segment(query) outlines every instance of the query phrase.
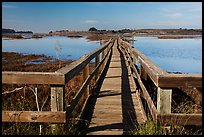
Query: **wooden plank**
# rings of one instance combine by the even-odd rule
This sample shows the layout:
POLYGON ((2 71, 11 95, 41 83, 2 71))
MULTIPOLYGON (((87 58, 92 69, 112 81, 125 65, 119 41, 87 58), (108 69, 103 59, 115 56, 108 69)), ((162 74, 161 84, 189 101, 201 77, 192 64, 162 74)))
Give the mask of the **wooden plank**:
POLYGON ((170 114, 159 114, 157 117, 158 121, 163 125, 193 125, 202 126, 202 114, 190 114, 172 113, 170 114))
MULTIPOLYGON (((141 63, 140 67, 139 71, 140 69, 140 77, 144 79, 145 80, 147 80, 147 74, 145 70, 144 71, 144 67, 141 62, 140 65, 141 63)), ((152 78, 155 80, 156 80, 156 78, 152 78)), ((153 76, 152 75, 152 77, 153 77, 153 76)))
POLYGON ((67 115, 67 119, 70 117, 72 112, 78 103, 78 102, 85 91, 88 85, 93 77, 104 62, 106 59, 107 58, 111 57, 110 56, 110 54, 109 54, 111 50, 111 49, 106 53, 105 57, 98 65, 88 77, 85 81, 82 86, 77 93, 73 99, 70 105, 68 106, 66 111, 67 115))
POLYGON ((64 107, 64 98, 63 87, 57 87, 51 86, 51 111, 55 112, 59 111, 63 111, 64 107))
POLYGON ((202 75, 200 74, 167 74, 169 75, 160 76, 158 80, 158 86, 161 87, 202 87, 202 75))
MULTIPOLYGON (((95 59, 95 68, 100 62, 100 56, 99 55, 101 54, 98 54, 95 59)), ((95 80, 97 80, 99 75, 99 69, 96 73, 95 78, 95 80)))
POLYGON ((63 74, 52 72, 27 72, 9 71, 2 71, 2 83, 7 84, 60 84, 60 85, 65 83, 65 79, 63 74))
MULTIPOLYGON (((89 64, 87 64, 83 70, 83 82, 85 82, 89 75, 89 64)), ((85 91, 84 90, 85 94, 84 92, 82 99, 83 97, 83 100, 85 100, 89 93, 89 85, 87 85, 85 91)))
POLYGON ((172 95, 172 89, 161 89, 159 86, 157 89, 157 110, 158 114, 169 114, 171 113, 171 109, 172 95))
POLYGON ((66 122, 66 118, 65 111, 56 112, 44 111, 2 111, 2 122, 44 122, 48 123, 46 122, 57 123, 64 123, 66 122))
MULTIPOLYGON (((132 83, 133 83, 132 85, 134 89, 134 91, 136 91, 135 95, 134 93, 135 96, 133 98, 135 97, 135 99, 133 99, 135 102, 135 109, 136 113, 137 121, 138 124, 142 124, 146 121, 147 121, 146 113, 145 113, 143 105, 140 97, 139 90, 138 90, 133 78, 133 74, 131 72, 131 65, 129 64, 134 64, 133 63, 131 59, 129 63, 128 62, 127 60, 130 59, 131 53, 130 56, 128 53, 127 56, 128 57, 126 57, 124 52, 121 50, 123 54, 124 57, 126 58, 126 65, 128 69, 128 72, 132 74, 129 76, 131 84, 132 83)), ((126 49, 126 54, 127 52, 127 51, 126 49)))
MULTIPOLYGON (((63 87, 61 87, 51 86, 51 112, 56 112, 63 111, 64 107, 64 98, 63 87)), ((52 124, 51 127, 52 134, 58 134, 60 130, 60 126, 57 124, 52 124)))
MULTIPOLYGON (((125 49, 131 48, 132 53, 136 58, 137 56, 139 63, 140 61, 140 64, 144 70, 145 73, 149 75, 150 79, 151 78, 155 85, 158 85, 158 78, 160 75, 164 75, 168 73, 167 72, 160 68, 155 64, 147 57, 139 51, 134 47, 128 43, 124 41, 122 41, 122 44, 125 49)), ((146 78, 145 76, 144 78, 146 78)))
POLYGON ((143 83, 138 72, 137 71, 137 70, 133 64, 132 60, 130 63, 130 65, 133 70, 133 71, 135 74, 137 78, 137 80, 139 84, 142 91, 142 97, 147 101, 148 107, 152 116, 155 121, 157 117, 157 110, 149 94, 148 93, 148 92, 143 84, 143 83))
MULTIPOLYGON (((121 130, 123 129, 123 119, 122 106, 121 90, 121 76, 117 77, 105 78, 101 87, 98 98, 97 99, 92 117, 87 134, 90 135, 97 134, 95 135, 101 134, 100 129, 100 127, 106 127, 107 125, 107 131, 111 131, 108 134, 118 134, 119 133, 116 131, 116 133, 115 133, 112 128, 115 130, 118 130, 118 127, 121 130), (114 87, 120 88, 116 91, 114 90, 113 92, 112 88, 114 84, 115 85, 114 87), (116 126, 115 128, 115 124, 117 124, 120 123, 120 127, 116 126), (110 86, 106 86, 107 84, 111 84, 110 86), (104 88, 105 86, 105 90, 104 88)), ((115 56, 115 52, 118 52, 116 42, 114 42, 112 56, 112 58, 114 54, 115 56)), ((106 130, 104 130, 103 128, 103 134, 107 133, 106 130)), ((106 76, 109 77, 107 74, 112 74, 107 72, 106 76)), ((120 135, 122 134, 123 131, 122 131, 121 131, 120 135)), ((121 68, 117 68, 120 70, 121 72, 121 68)), ((108 71, 110 71, 109 68, 108 71)))
MULTIPOLYGON (((104 135, 118 134, 122 135, 126 130, 130 131, 132 126, 137 119, 138 121, 136 122, 142 123, 144 120, 142 116, 141 115, 142 110, 141 103, 139 99, 139 95, 136 95, 134 90, 135 90, 133 82, 131 78, 130 69, 123 69, 116 67, 113 66, 117 66, 121 66, 120 52, 118 50, 117 46, 117 41, 115 41, 114 44, 113 48, 112 57, 109 68, 107 72, 99 93, 95 106, 94 110, 87 134, 90 135, 100 135, 101 133, 104 135), (104 127, 106 129, 102 129, 103 133, 101 131, 100 127, 104 127), (112 61, 116 64, 112 65, 111 66, 112 61), (127 70, 127 73, 125 72, 122 73, 122 71, 127 70), (117 61, 117 63, 114 62, 117 61)), ((126 63, 124 67, 127 67, 128 64, 126 63)))

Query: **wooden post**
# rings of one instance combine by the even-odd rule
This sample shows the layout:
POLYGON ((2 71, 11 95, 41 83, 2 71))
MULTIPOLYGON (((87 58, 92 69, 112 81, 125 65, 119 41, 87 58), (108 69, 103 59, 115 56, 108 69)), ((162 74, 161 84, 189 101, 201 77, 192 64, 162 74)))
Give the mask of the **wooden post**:
POLYGON ((172 93, 172 89, 162 89, 159 87, 158 86, 157 93, 157 110, 159 114, 169 114, 171 113, 171 109, 172 93))
MULTIPOLYGON (((84 67, 83 72, 83 81, 84 81, 88 78, 89 74, 89 64, 88 64, 84 67)), ((88 85, 82 98, 83 98, 83 100, 88 96, 89 92, 89 85, 88 85)))
MULTIPOLYGON (((102 52, 102 60, 105 58, 106 50, 105 48, 102 52)), ((106 63, 105 64, 105 59, 102 65, 102 70, 103 70, 106 63)))
POLYGON ((140 77, 146 80, 147 80, 147 74, 144 69, 141 62, 140 63, 140 77))
POLYGON ((133 53, 132 55, 132 49, 131 51, 132 47, 129 47, 129 54, 132 60, 133 56, 132 57, 133 53))
MULTIPOLYGON (((55 112, 59 111, 63 111, 64 107, 64 93, 63 91, 64 87, 62 86, 51 86, 51 111, 55 112)), ((60 133, 60 125, 58 124, 52 124, 51 127, 52 134, 56 134, 55 135, 60 133)))
MULTIPOLYGON (((158 86, 157 93, 157 110, 158 114, 171 114, 171 109, 172 93, 172 89, 162 89, 159 87, 158 86)), ((163 126, 163 127, 167 133, 170 132, 170 128, 172 127, 169 126, 163 126)))
MULTIPOLYGON (((95 59, 95 69, 98 64, 99 64, 100 60, 100 56, 99 55, 101 54, 98 54, 95 59)), ((96 81, 99 75, 99 71, 97 71, 95 77, 95 81, 96 81)))
POLYGON ((133 62, 136 66, 138 62, 138 58, 133 54, 132 53, 133 62))

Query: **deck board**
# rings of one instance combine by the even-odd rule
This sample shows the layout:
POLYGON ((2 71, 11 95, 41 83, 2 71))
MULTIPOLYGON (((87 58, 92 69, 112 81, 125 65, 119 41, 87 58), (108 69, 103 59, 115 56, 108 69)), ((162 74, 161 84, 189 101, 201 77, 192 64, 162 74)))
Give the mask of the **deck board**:
POLYGON ((138 102, 138 98, 137 98, 133 81, 133 79, 129 77, 131 77, 131 73, 130 70, 127 65, 127 61, 124 60, 126 59, 122 56, 122 52, 119 51, 117 43, 115 41, 112 51, 112 55, 108 70, 99 92, 94 109, 94 110, 90 124, 87 133, 87 135, 122 135, 131 130, 132 126, 135 124, 137 117, 140 116, 139 112, 136 116, 136 112, 135 107, 137 107, 140 109, 138 102))

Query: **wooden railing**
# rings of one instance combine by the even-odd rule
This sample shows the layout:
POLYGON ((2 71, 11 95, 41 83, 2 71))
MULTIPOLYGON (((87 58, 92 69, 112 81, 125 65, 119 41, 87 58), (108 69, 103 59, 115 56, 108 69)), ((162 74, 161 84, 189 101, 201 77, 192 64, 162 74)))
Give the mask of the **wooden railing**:
MULTIPOLYGON (((51 111, 10 111, 2 110, 2 122, 39 122, 62 123, 67 123, 74 109, 78 103, 80 99, 84 93, 89 93, 89 87, 90 81, 94 78, 97 83, 101 73, 102 73, 107 62, 110 57, 111 53, 112 46, 114 45, 113 40, 109 40, 104 46, 94 51, 87 55, 82 56, 79 60, 77 60, 66 66, 54 72, 16 72, 2 71, 2 84, 46 84, 50 85, 51 89, 51 111), (66 106, 64 94, 65 94, 64 88, 65 84, 69 81, 76 75, 81 71, 83 71, 83 76, 84 82, 70 104, 66 106), (95 57, 95 67, 91 74, 89 71, 89 64, 95 57), (100 55, 102 56, 100 62, 100 55)), ((128 43, 119 38, 117 42, 121 49, 123 49, 123 53, 128 61, 130 66, 132 70, 132 75, 134 75, 138 82, 140 91, 139 95, 146 100, 150 113, 153 119, 158 121, 162 124, 167 125, 202 125, 202 114, 189 114, 171 113, 172 88, 179 87, 187 88, 189 87, 202 88, 202 76, 198 74, 172 74, 168 73, 157 66, 152 62, 143 54, 133 47, 128 43), (147 90, 142 81, 142 79, 146 79, 149 77, 157 88, 157 106, 155 106, 147 90), (139 62, 139 73, 136 67, 139 62)))
POLYGON ((66 66, 54 72, 22 72, 6 71, 2 71, 2 84, 46 84, 50 85, 51 89, 51 111, 10 111, 2 110, 2 122, 38 122, 61 123, 67 123, 72 113, 78 102, 84 93, 85 92, 89 95, 89 90, 88 86, 92 78, 94 78, 96 84, 100 76, 103 71, 108 59, 110 58, 110 55, 113 44, 113 40, 111 38, 104 46, 94 51, 87 55, 82 56, 79 60, 77 60, 66 66), (81 71, 83 71, 83 76, 84 82, 72 101, 67 107, 65 104, 64 89, 65 84, 70 80, 81 71), (89 64, 95 57, 95 67, 91 74, 89 72, 89 64))
MULTIPOLYGON (((152 62, 143 54, 131 45, 121 39, 118 40, 119 44, 124 53, 125 54, 133 73, 139 84, 139 86, 141 97, 145 99, 147 103, 150 113, 153 119, 159 121, 161 124, 166 125, 202 125, 202 114, 199 114, 195 113, 191 114, 171 113, 172 92, 172 88, 181 88, 185 89, 190 88, 197 88, 202 89, 202 75, 198 74, 172 74, 165 71, 160 68, 152 62), (148 76, 157 88, 157 106, 156 108, 150 96, 141 79, 147 80, 148 76), (135 68, 137 67, 139 63, 139 71, 135 68)), ((187 94, 193 98, 194 97, 191 93, 187 92, 187 94)), ((202 100, 202 92, 200 97, 199 95, 200 100, 202 100)), ((202 91, 198 91, 196 92, 200 92, 202 91)))

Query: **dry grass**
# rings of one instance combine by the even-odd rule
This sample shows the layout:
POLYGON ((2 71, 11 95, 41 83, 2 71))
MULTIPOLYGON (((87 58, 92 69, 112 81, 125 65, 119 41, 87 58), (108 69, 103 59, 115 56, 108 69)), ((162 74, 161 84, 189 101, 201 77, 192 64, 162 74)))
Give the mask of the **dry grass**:
POLYGON ((196 38, 196 36, 158 36, 159 39, 181 39, 188 38, 186 39, 191 38, 196 38))
POLYGON ((24 37, 22 35, 18 34, 10 34, 12 35, 3 34, 2 37, 4 37, 14 39, 23 39, 24 37))
POLYGON ((59 61, 61 60, 52 61, 51 57, 43 55, 30 54, 26 55, 12 52, 2 52, 2 71, 16 71, 35 72, 35 71, 42 72, 53 72, 59 69, 59 63, 61 67, 64 67, 66 65, 70 64, 73 61, 59 61), (33 62, 42 62, 39 64, 32 64, 32 61, 33 62), (30 61, 31 63, 29 63, 30 61))
MULTIPOLYGON (((2 94, 2 110, 19 111, 38 111, 36 103, 35 96, 30 88, 34 89, 36 86, 38 90, 38 99, 39 107, 42 108, 42 111, 51 111, 50 104, 51 106, 50 99, 50 85, 31 85, 13 84, 14 85, 7 84, 2 84, 2 92, 10 91, 16 88, 22 87, 24 88, 20 90, 9 94, 2 94)), ((49 72, 56 71, 59 67, 59 63, 61 63, 61 68, 67 64, 71 63, 73 61, 60 61, 62 62, 56 61, 52 62, 49 57, 42 55, 33 55, 35 54, 26 55, 15 53, 3 53, 2 64, 2 71, 36 71, 49 72), (39 59, 39 58, 45 62, 41 64, 33 64, 25 65, 26 62, 28 62, 39 59)), ((2 135, 39 135, 40 131, 38 126, 42 125, 42 130, 41 135, 51 135, 51 128, 49 123, 27 123, 29 122, 23 123, 8 123, 6 122, 2 124, 2 135)), ((58 135, 74 135, 78 133, 77 129, 78 127, 79 121, 77 118, 86 99, 88 94, 85 93, 74 110, 68 125, 68 127, 64 128, 65 124, 60 124, 60 129, 58 135)), ((84 80, 83 79, 82 72, 80 72, 75 76, 65 85, 65 101, 66 105, 70 104, 74 97, 77 93, 81 86, 84 80)), ((93 63, 90 63, 90 73, 93 69, 93 63)))
POLYGON ((87 39, 91 41, 98 41, 102 39, 103 40, 109 40, 109 39, 117 36, 113 36, 101 35, 96 35, 92 34, 92 35, 87 36, 87 39))

